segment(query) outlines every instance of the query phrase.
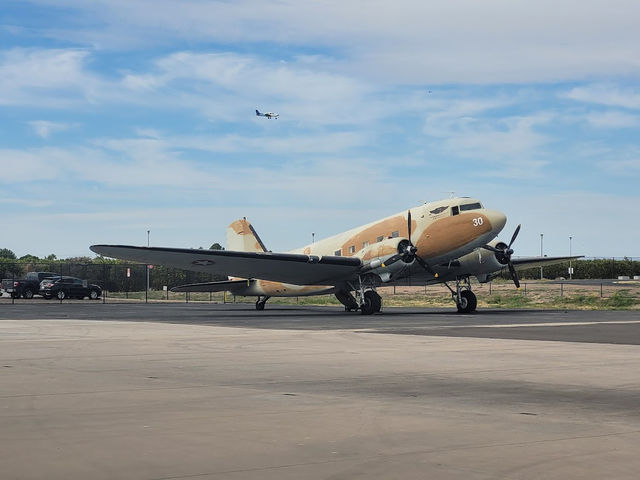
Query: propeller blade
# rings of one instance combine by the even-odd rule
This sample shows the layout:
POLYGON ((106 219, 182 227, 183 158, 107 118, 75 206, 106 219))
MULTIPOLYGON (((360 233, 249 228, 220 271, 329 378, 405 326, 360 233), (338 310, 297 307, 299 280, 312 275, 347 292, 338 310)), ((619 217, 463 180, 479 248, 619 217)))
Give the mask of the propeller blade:
POLYGON ((520 230, 521 226, 521 224, 519 224, 513 234, 510 242, 508 246, 508 249, 510 249, 512 244, 513 244, 520 230))
POLYGON ((410 244, 412 245, 411 234, 411 213, 409 209, 408 211, 408 221, 407 219, 408 225, 408 239, 410 244))
POLYGON ((440 275, 439 274, 433 271, 429 265, 419 256, 416 256, 415 259, 425 270, 436 278, 440 275))
POLYGON ((501 250, 489 245, 484 245, 480 248, 483 248, 492 252, 502 252, 502 250, 501 250))
POLYGON ((395 263, 402 258, 402 254, 399 254, 399 253, 392 256, 382 263, 382 267, 387 267, 395 263))
POLYGON ((511 261, 509 261, 508 264, 509 271, 511 275, 513 281, 515 285, 518 290, 520 288, 520 284, 517 273, 511 261))

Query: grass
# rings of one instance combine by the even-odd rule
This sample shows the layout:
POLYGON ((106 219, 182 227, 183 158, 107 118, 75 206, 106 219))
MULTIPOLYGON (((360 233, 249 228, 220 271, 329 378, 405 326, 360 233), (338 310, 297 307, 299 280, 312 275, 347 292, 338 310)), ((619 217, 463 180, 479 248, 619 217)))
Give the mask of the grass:
MULTIPOLYGON (((559 284, 541 281, 528 281, 520 291, 516 290, 511 283, 495 281, 491 286, 474 284, 473 289, 478 298, 478 308, 531 309, 552 309, 633 310, 640 309, 640 285, 627 283, 623 286, 614 286, 559 284)), ((377 289, 383 298, 383 305, 388 306, 442 308, 450 308, 454 307, 450 292, 440 284, 426 287, 397 287, 394 294, 394 287, 384 287, 377 289)), ((312 297, 270 298, 269 304, 288 305, 342 306, 332 294, 312 297)), ((189 302, 201 302, 230 303, 234 302, 233 294, 211 293, 190 293, 189 302)), ((108 292, 107 300, 132 301, 145 301, 145 292, 108 292)), ((159 291, 149 291, 147 299, 154 302, 167 301, 167 292, 159 291)), ((168 300, 174 302, 186 302, 185 293, 169 293, 168 300)), ((235 297, 236 303, 255 303, 256 297, 235 297)))

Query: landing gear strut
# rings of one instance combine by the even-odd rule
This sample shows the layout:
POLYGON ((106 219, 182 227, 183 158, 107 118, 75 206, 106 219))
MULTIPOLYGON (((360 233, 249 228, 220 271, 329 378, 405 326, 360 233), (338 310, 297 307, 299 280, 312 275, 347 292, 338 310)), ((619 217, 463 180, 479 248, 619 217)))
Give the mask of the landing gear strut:
POLYGON ((458 313, 466 313, 475 312, 477 305, 477 299, 475 295, 471 290, 471 285, 468 277, 456 278, 456 289, 454 290, 445 282, 445 286, 451 291, 452 297, 457 307, 458 313))
POLYGON ((362 315, 370 315, 377 312, 380 312, 382 307, 382 300, 379 294, 375 290, 375 286, 370 284, 366 286, 366 279, 364 282, 361 276, 360 278, 359 276, 358 287, 354 288, 356 296, 356 302, 362 315))
POLYGON ((263 296, 265 297, 258 296, 258 298, 255 305, 256 310, 260 311, 264 310, 266 302, 271 297, 269 296, 263 296))

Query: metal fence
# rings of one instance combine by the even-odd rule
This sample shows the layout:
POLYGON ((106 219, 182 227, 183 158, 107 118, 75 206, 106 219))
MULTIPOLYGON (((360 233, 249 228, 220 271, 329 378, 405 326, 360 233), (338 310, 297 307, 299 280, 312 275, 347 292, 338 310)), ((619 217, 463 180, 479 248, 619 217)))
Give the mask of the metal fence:
MULTIPOLYGON (((24 278, 27 272, 49 272, 56 275, 76 277, 101 287, 103 292, 102 301, 105 302, 107 298, 141 299, 146 301, 156 299, 185 298, 185 294, 174 294, 170 292, 171 287, 192 283, 208 282, 227 279, 218 275, 190 271, 160 266, 137 264, 53 262, 51 263, 5 263, 0 264, 0 277, 5 281, 15 282, 24 278)), ((212 299, 213 295, 205 294, 212 299)))

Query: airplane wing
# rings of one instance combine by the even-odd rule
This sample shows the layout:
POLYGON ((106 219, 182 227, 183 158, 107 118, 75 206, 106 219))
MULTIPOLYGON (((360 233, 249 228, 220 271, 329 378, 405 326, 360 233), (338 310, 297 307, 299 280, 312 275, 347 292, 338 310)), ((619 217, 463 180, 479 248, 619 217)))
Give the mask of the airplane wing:
POLYGON ((560 256, 556 257, 518 257, 520 258, 513 257, 511 260, 515 268, 520 269, 530 268, 537 267, 543 267, 549 265, 554 265, 560 263, 567 262, 570 260, 574 260, 585 257, 583 256, 571 256, 563 257, 560 256))
POLYGON ((356 275, 362 264, 360 259, 352 257, 324 256, 265 252, 249 252, 159 247, 149 247, 114 245, 94 245, 89 248, 95 253, 108 257, 134 261, 149 264, 156 264, 189 270, 247 278, 254 278, 277 281, 299 285, 330 285, 350 279, 356 275))
POLYGON ((253 280, 228 280, 226 281, 207 282, 201 283, 189 284, 177 286, 171 289, 172 292, 216 292, 228 290, 234 286, 248 286, 253 280))

